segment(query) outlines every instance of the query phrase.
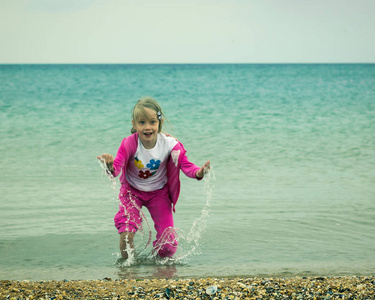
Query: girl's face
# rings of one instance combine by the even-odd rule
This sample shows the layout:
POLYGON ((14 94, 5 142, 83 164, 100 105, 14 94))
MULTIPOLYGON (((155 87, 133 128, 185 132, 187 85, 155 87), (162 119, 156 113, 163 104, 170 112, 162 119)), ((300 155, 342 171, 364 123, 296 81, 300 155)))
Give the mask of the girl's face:
POLYGON ((143 116, 139 116, 136 121, 132 120, 133 126, 138 134, 141 141, 143 145, 146 149, 152 149, 155 145, 157 141, 157 135, 159 126, 159 122, 163 120, 158 119, 157 113, 153 110, 149 108, 144 108, 145 112, 147 113, 148 117, 143 116))

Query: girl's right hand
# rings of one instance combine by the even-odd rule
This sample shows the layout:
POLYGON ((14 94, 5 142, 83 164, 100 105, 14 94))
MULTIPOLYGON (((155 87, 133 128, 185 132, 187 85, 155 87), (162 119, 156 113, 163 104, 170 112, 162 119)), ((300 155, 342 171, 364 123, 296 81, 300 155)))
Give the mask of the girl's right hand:
POLYGON ((97 156, 97 158, 101 160, 101 161, 107 165, 108 170, 112 173, 114 172, 113 164, 114 160, 113 156, 111 154, 105 153, 100 156, 97 156))

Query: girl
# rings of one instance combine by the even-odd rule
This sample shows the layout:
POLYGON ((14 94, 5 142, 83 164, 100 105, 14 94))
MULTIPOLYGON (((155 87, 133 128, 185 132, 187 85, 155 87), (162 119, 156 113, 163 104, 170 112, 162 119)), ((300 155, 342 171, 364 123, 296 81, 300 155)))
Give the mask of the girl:
POLYGON ((156 232, 156 239, 153 243, 154 249, 160 257, 172 257, 177 249, 177 242, 171 229, 174 225, 172 211, 175 212, 175 206, 179 197, 180 187, 179 173, 180 169, 189 177, 201 180, 210 167, 210 161, 206 162, 201 168, 188 161, 183 145, 174 138, 166 135, 161 132, 165 116, 159 104, 152 98, 147 97, 139 100, 132 110, 132 124, 131 135, 123 139, 115 158, 109 154, 98 156, 107 166, 112 175, 116 177, 121 173, 120 180, 121 185, 119 197, 120 201, 119 210, 114 219, 116 227, 120 236, 120 249, 123 260, 128 258, 128 249, 134 249, 134 235, 141 225, 140 209, 144 206, 148 209, 152 218, 156 232))

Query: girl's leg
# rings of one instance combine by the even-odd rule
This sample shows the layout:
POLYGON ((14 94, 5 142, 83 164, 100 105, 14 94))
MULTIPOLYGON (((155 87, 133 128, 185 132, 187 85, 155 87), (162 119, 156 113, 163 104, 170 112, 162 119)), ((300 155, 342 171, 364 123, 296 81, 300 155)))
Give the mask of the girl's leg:
POLYGON ((172 257, 177 250, 177 242, 175 238, 175 234, 173 229, 174 225, 173 214, 172 209, 172 205, 169 199, 167 189, 165 188, 161 190, 151 199, 144 205, 147 207, 154 222, 154 226, 157 233, 156 239, 153 243, 154 249, 158 251, 158 255, 161 257, 172 257))
POLYGON ((120 250, 122 258, 127 259, 132 250, 134 252, 134 236, 141 224, 142 220, 140 216, 140 208, 142 207, 142 203, 140 199, 134 195, 130 193, 125 193, 121 192, 119 196, 120 200, 119 210, 114 219, 115 225, 120 235, 120 250))
POLYGON ((133 232, 123 232, 121 233, 120 234, 120 249, 121 255, 123 259, 128 259, 130 252, 134 251, 134 237, 135 233, 133 232))

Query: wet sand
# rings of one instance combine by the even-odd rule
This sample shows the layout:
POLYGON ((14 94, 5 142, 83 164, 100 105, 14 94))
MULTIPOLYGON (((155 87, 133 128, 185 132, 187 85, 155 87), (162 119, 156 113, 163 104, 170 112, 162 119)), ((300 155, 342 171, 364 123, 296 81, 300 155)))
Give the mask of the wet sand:
POLYGON ((0 299, 134 299, 375 299, 375 276, 346 276, 344 277, 315 277, 267 278, 215 278, 169 279, 113 280, 107 277, 102 280, 46 281, 18 281, 0 280, 0 299))

